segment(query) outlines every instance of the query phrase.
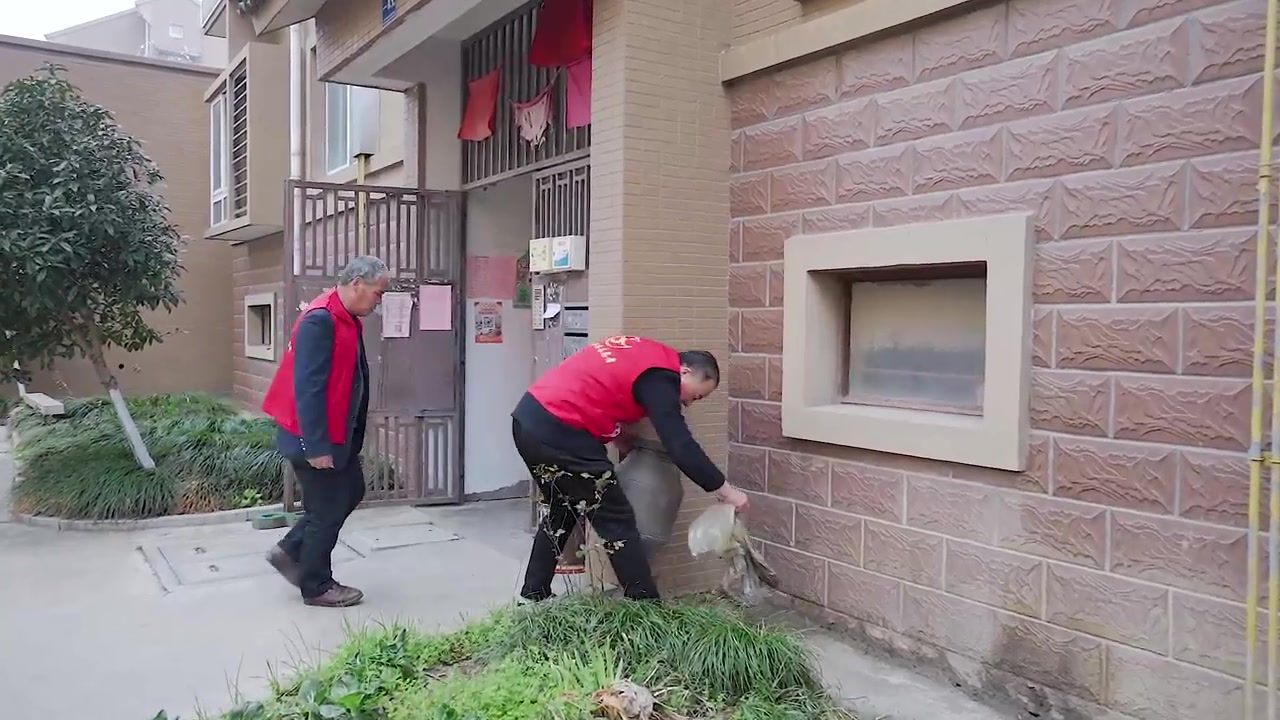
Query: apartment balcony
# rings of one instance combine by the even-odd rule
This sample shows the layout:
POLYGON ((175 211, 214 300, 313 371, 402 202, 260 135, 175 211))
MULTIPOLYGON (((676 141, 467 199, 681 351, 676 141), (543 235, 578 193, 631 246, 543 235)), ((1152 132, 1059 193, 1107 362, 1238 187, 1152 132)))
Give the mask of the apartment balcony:
POLYGON ((282 232, 284 225, 285 183, 288 177, 289 119, 288 46, 268 43, 248 43, 234 58, 206 92, 205 100, 210 112, 210 216, 205 238, 235 242, 245 242, 282 232))
POLYGON ((228 0, 201 0, 201 21, 204 35, 211 37, 227 38, 228 34, 228 0))
MULTIPOLYGON (((320 6, 325 4, 325 0, 229 0, 243 6, 244 12, 253 22, 253 30, 260 36, 312 19, 320 10, 320 6)), ((228 0, 218 0, 224 5, 228 0)), ((208 4, 212 0, 201 0, 208 4)))

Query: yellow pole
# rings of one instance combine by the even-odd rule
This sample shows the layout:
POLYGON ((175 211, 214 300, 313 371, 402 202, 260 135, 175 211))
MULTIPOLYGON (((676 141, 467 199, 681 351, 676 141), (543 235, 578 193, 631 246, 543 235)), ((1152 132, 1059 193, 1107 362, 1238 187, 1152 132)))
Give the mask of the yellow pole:
MULTIPOLYGON (((367 231, 366 227, 367 193, 361 189, 357 189, 357 241, 358 253, 362 255, 367 254, 367 231)), ((357 185, 362 187, 365 183, 369 155, 363 153, 356 155, 357 173, 357 185)))
MULTIPOLYGON (((1276 56, 1277 16, 1280 0, 1268 0, 1263 86, 1262 135, 1258 173, 1259 207, 1255 293, 1255 312, 1251 426, 1248 554, 1248 592, 1246 612, 1246 661, 1245 720, 1254 720, 1254 684, 1256 677, 1257 607, 1259 583, 1258 553, 1259 547, 1262 464, 1268 457, 1262 452, 1265 345, 1270 235, 1270 193, 1274 127, 1273 107, 1276 56)), ((1268 610, 1271 618, 1268 635, 1268 719, 1275 720, 1275 681, 1277 645, 1277 589, 1280 584, 1280 569, 1276 555, 1276 533, 1280 518, 1280 466, 1271 463, 1270 505, 1271 549, 1268 571, 1271 593, 1268 610)), ((1280 411, 1273 399, 1271 452, 1280 447, 1280 411)), ((1280 374, 1280 365, 1273 369, 1273 378, 1280 374)))

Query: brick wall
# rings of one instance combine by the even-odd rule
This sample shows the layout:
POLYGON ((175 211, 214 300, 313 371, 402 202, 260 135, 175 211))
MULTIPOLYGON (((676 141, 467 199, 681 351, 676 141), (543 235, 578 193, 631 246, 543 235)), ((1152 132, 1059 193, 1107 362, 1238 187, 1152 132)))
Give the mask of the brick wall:
MULTIPOLYGON (((170 209, 170 218, 187 240, 181 259, 185 269, 177 284, 186 301, 171 313, 160 311, 144 314, 153 328, 165 334, 164 341, 138 353, 108 350, 107 362, 115 367, 123 390, 128 395, 186 391, 229 392, 232 380, 232 362, 225 352, 209 352, 210 345, 221 348, 229 339, 231 321, 225 312, 231 293, 230 271, 233 249, 225 243, 201 239, 209 218, 209 174, 208 170, 209 114, 202 95, 216 77, 216 69, 145 59, 42 42, 0 37, 0 86, 37 72, 48 62, 67 68, 66 78, 79 87, 86 99, 108 109, 123 129, 137 139, 165 177, 162 193, 170 209), (166 112, 156 113, 157 100, 163 103, 166 112)), ((104 392, 87 360, 64 360, 56 363, 54 372, 37 374, 30 390, 59 395, 95 395, 104 392)))
POLYGON ((804 16, 803 6, 796 0, 735 0, 732 28, 733 41, 738 42, 763 33, 799 22, 804 16))
POLYGON ((1261 0, 1010 0, 735 84, 730 90, 733 128, 730 300, 730 474, 754 492, 754 528, 789 593, 902 652, 950 658, 953 671, 972 685, 1007 688, 1030 706, 1050 695, 1095 717, 1107 709, 1148 720, 1239 716, 1242 700, 1249 383, 1253 306, 1255 194, 1265 3, 1261 0), (782 241, 797 233, 904 224, 1022 210, 1036 213, 1033 444, 1027 473, 1016 474, 790 440, 781 435, 782 241))
POLYGON ((244 299, 247 295, 274 292, 277 298, 276 349, 277 358, 282 356, 285 339, 283 296, 283 279, 284 241, 280 234, 237 246, 233 264, 234 295, 232 352, 234 368, 233 394, 237 401, 251 410, 259 409, 264 395, 274 375, 278 363, 244 357, 244 299))
MULTIPOLYGON (((595 0, 592 111, 590 328, 593 339, 625 332, 656 338, 680 348, 704 348, 724 359, 727 355, 725 292, 727 268, 729 110, 718 76, 719 53, 728 37, 728 8, 715 0, 595 0)), ((694 561, 688 554, 684 533, 693 517, 714 500, 689 483, 673 538, 654 563, 655 575, 665 592, 707 589, 718 580, 719 564, 694 561)), ((726 460, 726 397, 717 392, 689 412, 690 425, 713 459, 726 460)))
POLYGON ((867 0, 734 0, 731 35, 733 43, 737 44, 759 36, 767 35, 772 31, 800 23, 867 0))
POLYGON ((315 20, 318 73, 321 78, 327 78, 347 64, 350 60, 369 47, 386 31, 398 25, 410 12, 429 0, 400 0, 397 4, 397 15, 385 28, 382 23, 381 0, 343 0, 343 2, 326 3, 317 14, 315 20))

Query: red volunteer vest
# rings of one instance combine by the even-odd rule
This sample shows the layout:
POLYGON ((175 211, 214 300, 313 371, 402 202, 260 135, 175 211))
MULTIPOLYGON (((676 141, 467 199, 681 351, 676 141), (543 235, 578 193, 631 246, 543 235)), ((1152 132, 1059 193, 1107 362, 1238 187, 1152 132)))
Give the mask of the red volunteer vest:
POLYGON ((589 432, 606 443, 619 435, 624 425, 636 422, 645 417, 645 409, 634 400, 632 388, 639 376, 651 368, 662 368, 680 372, 679 352, 657 341, 631 336, 614 336, 588 346, 573 355, 539 379, 530 387, 529 392, 551 414, 568 425, 589 432))
POLYGON ((331 289, 323 293, 309 304, 293 328, 288 346, 262 404, 263 411, 293 435, 302 436, 298 417, 294 387, 295 357, 294 343, 299 325, 306 314, 320 308, 327 309, 333 318, 335 331, 332 362, 327 391, 328 438, 335 444, 347 443, 347 427, 358 354, 358 337, 362 329, 361 322, 347 311, 336 291, 331 289))

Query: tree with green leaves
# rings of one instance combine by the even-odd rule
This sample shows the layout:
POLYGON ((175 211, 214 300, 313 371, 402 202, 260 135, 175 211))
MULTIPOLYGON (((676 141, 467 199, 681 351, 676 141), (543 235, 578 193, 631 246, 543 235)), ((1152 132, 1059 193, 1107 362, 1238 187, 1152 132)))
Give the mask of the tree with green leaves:
POLYGON ((172 310, 182 301, 175 282, 182 271, 179 257, 183 242, 159 191, 163 178, 138 141, 126 133, 107 110, 86 100, 64 76, 65 68, 49 65, 42 72, 11 82, 0 93, 0 331, 0 381, 26 381, 29 367, 50 367, 57 358, 87 358, 110 398, 139 463, 147 469, 155 466, 126 407, 114 372, 106 363, 105 350, 114 347, 135 353, 161 340, 161 335, 146 322, 145 311, 172 310))

